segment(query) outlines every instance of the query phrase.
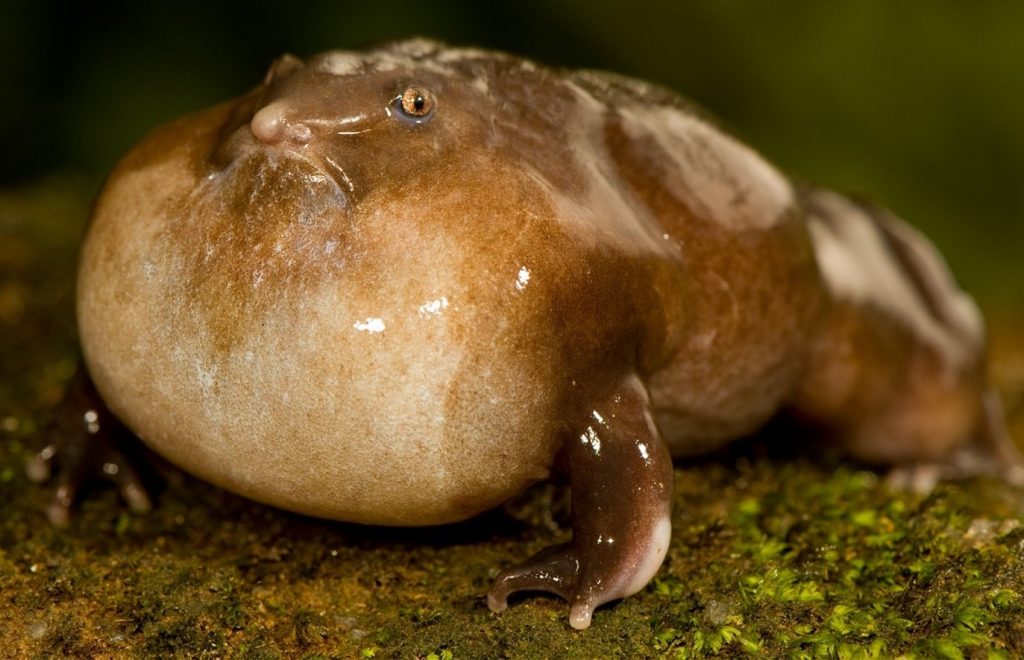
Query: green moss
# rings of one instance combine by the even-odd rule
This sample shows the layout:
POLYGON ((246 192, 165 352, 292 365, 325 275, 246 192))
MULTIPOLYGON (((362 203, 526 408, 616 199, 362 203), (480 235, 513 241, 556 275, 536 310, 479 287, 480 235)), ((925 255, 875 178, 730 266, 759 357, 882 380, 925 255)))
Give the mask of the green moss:
MULTIPOLYGON (((545 484, 504 510, 459 525, 419 530, 380 530, 308 519, 261 507, 184 476, 159 493, 159 507, 147 517, 128 514, 111 489, 96 490, 67 530, 54 530, 43 520, 48 491, 28 483, 21 470, 26 454, 37 442, 73 361, 70 313, 68 291, 77 231, 73 224, 56 222, 46 214, 84 204, 88 195, 64 183, 0 199, 15 232, 0 253, 0 276, 26 293, 20 318, 0 347, 0 502, 0 646, 18 656, 87 655, 260 658, 415 657, 446 659, 493 656, 498 651, 514 657, 606 656, 855 658, 916 657, 1017 657, 1024 654, 1024 530, 1021 524, 1023 494, 987 480, 941 486, 926 499, 887 491, 876 474, 831 458, 776 457, 757 444, 730 455, 677 465, 673 539, 665 565, 643 593, 595 612, 594 625, 584 633, 570 630, 563 601, 542 596, 518 599, 500 616, 488 612, 483 595, 495 571, 567 536, 565 490, 545 484)), ((1024 430, 1024 322, 997 325, 996 369, 1018 437, 1024 430)))

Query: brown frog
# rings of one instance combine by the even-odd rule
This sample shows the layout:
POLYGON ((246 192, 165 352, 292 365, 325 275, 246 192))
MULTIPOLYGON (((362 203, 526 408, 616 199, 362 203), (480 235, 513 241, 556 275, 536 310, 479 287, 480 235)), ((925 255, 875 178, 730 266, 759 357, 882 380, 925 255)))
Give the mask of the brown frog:
MULTIPOLYGON (((261 85, 237 99, 160 127, 134 148, 113 171, 97 202, 81 258, 76 307, 87 373, 72 389, 67 408, 78 438, 99 442, 120 422, 177 466, 230 490, 291 511, 370 525, 427 525, 462 520, 503 503, 554 471, 568 476, 572 491, 574 539, 499 574, 487 598, 492 611, 502 611, 509 594, 522 590, 552 591, 570 601, 570 625, 585 629, 598 605, 638 592, 658 570, 670 542, 671 457, 704 454, 757 429, 780 412, 810 421, 853 458, 890 466, 938 465, 966 472, 959 455, 981 456, 983 468, 1019 476, 1019 462, 984 374, 984 330, 980 315, 928 242, 910 227, 879 208, 821 189, 798 185, 669 91, 604 72, 552 70, 510 55, 413 40, 362 53, 328 52, 303 61, 287 55, 275 62, 261 85)), ((131 467, 118 458, 99 460, 138 510, 150 505, 131 467)), ((61 523, 77 495, 82 471, 73 468, 59 489, 50 517, 61 523)), ((42 479, 58 451, 49 446, 31 465, 42 479)))

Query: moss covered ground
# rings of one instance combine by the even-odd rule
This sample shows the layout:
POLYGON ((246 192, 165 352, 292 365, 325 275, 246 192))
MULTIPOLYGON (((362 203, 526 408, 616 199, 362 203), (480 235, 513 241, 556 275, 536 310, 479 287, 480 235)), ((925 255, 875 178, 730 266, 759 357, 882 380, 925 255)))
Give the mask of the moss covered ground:
MULTIPOLYGON (((403 530, 368 528, 300 517, 257 505, 178 473, 159 491, 156 511, 144 516, 128 514, 112 489, 95 490, 66 530, 53 530, 43 518, 49 491, 26 481, 22 468, 75 365, 69 284, 90 186, 70 180, 54 180, 34 188, 0 192, 0 647, 3 657, 93 656, 271 658, 309 657, 443 658, 512 657, 833 657, 1008 658, 1024 656, 1024 493, 988 479, 942 485, 926 497, 890 492, 879 475, 831 456, 769 450, 763 442, 748 442, 729 454, 677 465, 673 540, 665 565, 651 584, 637 596, 597 611, 589 631, 572 631, 563 602, 547 597, 520 598, 501 616, 489 613, 483 596, 496 570, 568 535, 565 491, 545 484, 503 509, 456 526, 403 530)), ((1015 436, 1024 439, 1024 320, 994 311, 993 373, 1006 402, 1015 436)))

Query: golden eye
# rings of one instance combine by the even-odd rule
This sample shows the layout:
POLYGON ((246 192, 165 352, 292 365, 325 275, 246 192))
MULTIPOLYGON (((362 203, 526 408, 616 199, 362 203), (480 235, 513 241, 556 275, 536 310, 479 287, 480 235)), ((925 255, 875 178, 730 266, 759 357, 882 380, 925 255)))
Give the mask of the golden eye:
POLYGON ((434 100, 432 94, 427 90, 421 87, 409 86, 401 95, 398 99, 398 107, 405 116, 411 119, 417 120, 417 124, 430 116, 434 108, 434 100))

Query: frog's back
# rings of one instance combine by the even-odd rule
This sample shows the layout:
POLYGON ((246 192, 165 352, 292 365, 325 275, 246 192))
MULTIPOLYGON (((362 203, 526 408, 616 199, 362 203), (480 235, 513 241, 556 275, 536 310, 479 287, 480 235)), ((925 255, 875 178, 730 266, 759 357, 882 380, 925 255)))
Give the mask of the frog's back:
POLYGON ((660 353, 644 363, 656 421, 675 455, 698 454, 754 429, 779 410, 801 377, 804 347, 816 330, 824 293, 799 201, 789 180, 753 150, 736 140, 697 108, 674 93, 651 84, 612 74, 586 71, 570 74, 569 80, 606 107, 600 140, 622 195, 639 202, 635 217, 662 246, 661 258, 652 278, 662 308, 647 322, 659 324, 664 340, 660 353))
MULTIPOLYGON (((733 139, 700 111, 672 93, 643 82, 608 74, 581 72, 571 78, 607 104, 606 145, 623 181, 644 203, 665 241, 678 244, 682 278, 662 299, 679 314, 665 325, 671 358, 648 375, 655 417, 674 454, 696 453, 750 431, 784 408, 828 430, 834 442, 858 459, 890 465, 946 460, 966 446, 975 457, 973 470, 1015 471, 1021 461, 1007 434, 997 398, 985 378, 983 321, 972 299, 959 288, 938 252, 923 236, 887 210, 823 189, 793 184, 751 150, 733 139)), ((963 466, 946 466, 947 474, 965 474, 963 466)))

